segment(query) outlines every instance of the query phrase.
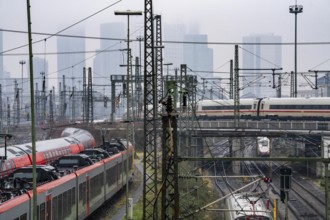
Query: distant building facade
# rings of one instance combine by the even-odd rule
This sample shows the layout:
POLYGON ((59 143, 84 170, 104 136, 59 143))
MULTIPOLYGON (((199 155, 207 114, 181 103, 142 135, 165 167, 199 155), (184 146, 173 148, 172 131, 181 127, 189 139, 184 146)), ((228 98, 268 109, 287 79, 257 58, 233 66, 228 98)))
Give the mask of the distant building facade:
MULTIPOLYGON (((49 88, 49 78, 48 61, 43 58, 37 57, 33 57, 33 67, 34 81, 33 79, 34 85, 34 90, 37 91, 41 91, 44 89, 47 94, 49 93, 49 89, 50 90, 53 88, 49 88), (45 76, 45 84, 43 84, 43 79, 45 76)), ((26 95, 30 94, 29 87, 30 87, 29 84, 30 84, 29 80, 23 80, 24 84, 23 86, 24 91, 23 91, 25 95, 26 95)), ((28 68, 28 76, 30 76, 30 68, 29 66, 28 68)), ((29 65, 29 63, 28 62, 28 67, 29 65)))
MULTIPOLYGON (((276 97, 276 89, 273 89, 273 79, 271 70, 256 70, 259 69, 263 69, 278 68, 282 67, 282 60, 281 37, 273 34, 256 34, 243 37, 242 65, 239 66, 244 69, 255 69, 253 70, 244 70, 239 72, 241 81, 240 85, 244 88, 240 95, 245 98, 266 97, 276 97), (263 45, 263 43, 276 43, 271 45, 263 45), (245 43, 253 43, 251 44, 243 44, 245 43)), ((278 75, 276 75, 275 86, 277 86, 278 75)), ((280 70, 274 72, 277 73, 283 72, 280 70)))
POLYGON ((208 36, 203 34, 186 34, 184 38, 185 43, 186 42, 201 42, 202 44, 199 43, 184 44, 184 61, 183 61, 197 76, 198 82, 201 82, 201 78, 213 77, 213 49, 209 48, 207 44, 203 44, 203 43, 207 43, 208 41, 208 36))
MULTIPOLYGON (((85 66, 85 39, 83 38, 67 37, 63 37, 57 36, 57 53, 58 51, 57 60, 57 69, 58 71, 57 76, 58 86, 61 81, 63 86, 63 76, 65 76, 65 84, 68 90, 77 84, 78 80, 82 80, 83 72, 83 68, 87 66, 85 66)), ((84 36, 84 29, 80 28, 71 29, 67 34, 80 36, 84 36)))
MULTIPOLYGON (((183 65, 184 61, 184 45, 181 43, 166 43, 163 52, 163 63, 165 64, 172 63, 172 65, 167 67, 165 67, 164 72, 165 76, 167 73, 167 69, 169 69, 169 73, 173 75, 174 75, 173 70, 175 68, 179 68, 182 63, 183 65)), ((163 41, 175 41, 182 42, 186 33, 186 26, 182 24, 176 24, 168 25, 170 24, 166 24, 162 26, 164 30, 162 33, 163 33, 163 41)))
POLYGON ((127 42, 122 42, 117 39, 126 39, 126 31, 124 23, 105 23, 100 25, 100 37, 109 39, 100 39, 100 48, 98 51, 93 63, 93 72, 96 72, 93 76, 93 84, 98 85, 97 91, 102 91, 102 85, 109 86, 110 84, 110 75, 121 75, 126 74, 126 68, 120 67, 120 65, 126 64, 127 56, 127 52, 121 50, 127 47, 127 42))
MULTIPOLYGON (((2 84, 2 81, 4 77, 4 72, 3 74, 4 70, 3 61, 3 56, 0 56, 0 84, 2 84)), ((0 50, 2 53, 3 49, 3 34, 1 33, 3 33, 0 29, 0 50)))
MULTIPOLYGON (((172 65, 168 67, 164 67, 164 74, 167 74, 167 68, 171 69, 169 74, 174 75, 173 68, 180 68, 180 64, 186 64, 188 69, 188 75, 196 75, 198 81, 197 85, 200 89, 202 86, 202 78, 208 78, 213 77, 213 49, 208 47, 208 36, 200 33, 198 25, 194 25, 187 27, 186 25, 178 24, 171 25, 165 25, 165 28, 163 41, 165 41, 165 46, 163 55, 164 59, 163 64, 172 63, 172 65), (179 43, 166 43, 166 41, 174 41, 179 43)), ((203 94, 203 96, 210 98, 210 94, 203 94)), ((205 92, 208 93, 212 90, 207 91, 205 92)))

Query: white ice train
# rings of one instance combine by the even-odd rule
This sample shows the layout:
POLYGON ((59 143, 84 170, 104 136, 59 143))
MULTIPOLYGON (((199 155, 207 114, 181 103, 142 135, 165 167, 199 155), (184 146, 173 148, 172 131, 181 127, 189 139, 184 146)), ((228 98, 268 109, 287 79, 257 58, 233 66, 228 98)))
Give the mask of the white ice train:
POLYGON ((257 148, 258 156, 261 156, 265 157, 269 156, 270 150, 270 142, 269 138, 265 137, 257 137, 257 148))
POLYGON ((239 193, 229 196, 226 200, 226 205, 228 209, 225 214, 225 220, 273 220, 270 209, 266 207, 263 201, 259 197, 255 196, 248 195, 243 193, 239 193))
MULTIPOLYGON (((241 117, 247 119, 261 119, 265 118, 270 119, 283 119, 288 120, 293 119, 314 120, 330 120, 330 97, 311 97, 309 98, 271 98, 249 99, 240 99, 240 103, 239 108, 241 117)), ((202 100, 197 103, 196 115, 202 117, 217 117, 230 118, 234 117, 234 100, 230 99, 231 100, 202 100)))

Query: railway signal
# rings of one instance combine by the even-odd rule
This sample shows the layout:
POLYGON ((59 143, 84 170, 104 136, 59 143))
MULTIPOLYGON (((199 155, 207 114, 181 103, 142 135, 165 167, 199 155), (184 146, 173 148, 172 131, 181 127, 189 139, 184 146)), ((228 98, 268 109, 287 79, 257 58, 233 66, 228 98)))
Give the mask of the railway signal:
POLYGON ((287 201, 288 201, 289 191, 291 188, 291 178, 292 170, 289 168, 281 168, 280 171, 280 198, 283 203, 287 201))
POLYGON ((272 182, 272 179, 268 177, 266 177, 263 179, 265 183, 269 183, 268 184, 272 182))

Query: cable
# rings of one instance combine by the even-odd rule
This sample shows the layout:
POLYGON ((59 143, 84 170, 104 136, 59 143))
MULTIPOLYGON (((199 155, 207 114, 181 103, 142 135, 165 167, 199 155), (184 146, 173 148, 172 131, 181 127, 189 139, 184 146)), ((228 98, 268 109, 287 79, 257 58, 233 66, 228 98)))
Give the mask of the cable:
MULTIPOLYGON (((216 45, 294 45, 294 43, 270 43, 272 42, 266 43, 253 43, 231 42, 205 42, 181 41, 163 40, 164 44, 168 43, 169 44, 195 44, 216 45)), ((47 33, 33 32, 32 33, 32 34, 37 35, 48 35, 47 39, 48 39, 54 36, 63 37, 82 38, 86 39, 103 40, 112 40, 123 41, 127 39, 121 38, 117 38, 95 37, 90 36, 68 35, 62 35, 58 34, 77 24, 83 21, 92 16, 92 15, 88 17, 54 34, 47 33)), ((330 45, 330 42, 298 42, 297 45, 330 45)), ((28 33, 25 31, 12 30, 4 29, 0 29, 0 31, 6 32, 21 33, 28 33)), ((4 51, 0 52, 0 55, 26 46, 28 45, 24 45, 4 51)), ((42 41, 44 39, 33 42, 34 43, 38 43, 42 41)), ((136 41, 137 42, 140 40, 136 39, 132 39, 131 41, 136 41)), ((134 33, 140 30, 142 27, 138 29, 134 32, 134 33)), ((119 0, 118 2, 114 3, 115 4, 123 0, 119 0)), ((111 7, 113 5, 111 5, 107 7, 111 7)), ((104 10, 107 9, 106 7, 104 10)))
POLYGON ((261 57, 262 56, 257 55, 250 51, 241 47, 240 47, 242 50, 246 52, 251 54, 252 55, 253 55, 261 60, 262 60, 266 62, 279 68, 282 68, 280 67, 276 64, 272 63, 271 61, 267 60, 266 59, 261 57))
MULTIPOLYGON (((55 52, 41 53, 43 52, 37 53, 32 53, 35 55, 60 55, 77 54, 81 54, 96 53, 99 51, 97 50, 93 51, 79 51, 63 52, 55 52)), ((29 54, 27 53, 13 53, 9 54, 0 54, 0 56, 26 56, 29 54)), ((119 50, 120 49, 117 49, 113 50, 104 50, 101 52, 118 52, 119 50)))
MULTIPOLYGON (((71 27, 75 26, 80 23, 100 13, 117 4, 123 0, 119 0, 115 2, 100 10, 94 13, 93 14, 86 17, 63 29, 51 35, 44 39, 46 40, 58 35, 60 33, 71 28, 71 27)), ((5 53, 18 49, 28 46, 28 44, 24 44, 26 45, 19 46, 15 48, 10 49, 5 51, 0 52, 0 54, 5 53)), ((44 40, 38 40, 34 42, 31 43, 34 44, 38 43, 44 40)))
POLYGON ((311 69, 312 70, 316 68, 317 67, 318 67, 327 62, 330 60, 330 58, 328 58, 328 59, 315 66, 309 69, 311 69))

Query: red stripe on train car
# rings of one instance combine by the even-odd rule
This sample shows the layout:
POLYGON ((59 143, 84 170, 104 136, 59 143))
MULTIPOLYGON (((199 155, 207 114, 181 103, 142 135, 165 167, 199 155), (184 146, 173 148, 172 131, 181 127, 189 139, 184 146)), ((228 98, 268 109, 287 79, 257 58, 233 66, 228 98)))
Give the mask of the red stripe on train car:
POLYGON ((8 210, 14 209, 20 204, 27 202, 30 198, 31 196, 30 192, 28 192, 20 196, 14 198, 5 202, 0 205, 0 215, 4 213, 10 211, 8 210))

